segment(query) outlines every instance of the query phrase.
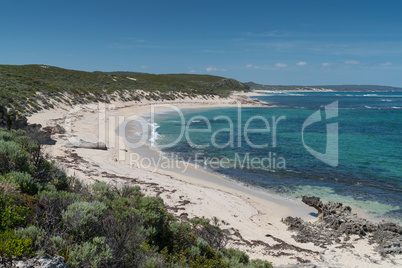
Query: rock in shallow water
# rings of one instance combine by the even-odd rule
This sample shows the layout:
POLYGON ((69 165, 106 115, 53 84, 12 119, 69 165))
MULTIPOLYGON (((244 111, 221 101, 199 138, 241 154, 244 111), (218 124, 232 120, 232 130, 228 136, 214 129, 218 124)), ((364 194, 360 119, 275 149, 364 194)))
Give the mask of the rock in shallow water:
POLYGON ((315 245, 325 248, 327 245, 340 244, 345 247, 353 247, 352 243, 347 243, 350 239, 350 235, 356 235, 368 238, 370 242, 378 244, 377 251, 384 256, 390 254, 402 254, 402 227, 394 223, 385 222, 377 224, 370 222, 365 219, 359 218, 356 214, 352 214, 352 211, 350 207, 337 202, 330 202, 324 203, 317 197, 311 197, 303 196, 302 201, 308 205, 317 209, 319 213, 319 217, 317 221, 313 223, 303 221, 301 218, 287 217, 282 221, 289 226, 289 229, 298 232, 293 237, 297 242, 306 243, 311 242, 315 245))

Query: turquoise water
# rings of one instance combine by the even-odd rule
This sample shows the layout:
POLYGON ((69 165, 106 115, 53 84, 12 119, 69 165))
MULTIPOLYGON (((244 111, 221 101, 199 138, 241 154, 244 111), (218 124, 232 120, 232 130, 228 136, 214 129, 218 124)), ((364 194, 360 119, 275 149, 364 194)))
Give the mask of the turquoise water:
POLYGON ((351 92, 284 92, 282 93, 270 93, 255 98, 275 105, 275 107, 221 108, 202 110, 185 110, 183 119, 175 112, 162 114, 157 117, 157 134, 156 146, 167 153, 173 153, 182 159, 211 169, 239 182, 291 198, 296 199, 304 195, 315 195, 327 200, 344 202, 348 204, 358 206, 377 217, 401 220, 402 216, 402 92, 379 92, 373 93, 351 92), (320 153, 325 154, 327 140, 333 143, 332 136, 327 138, 327 126, 338 124, 338 164, 329 164, 318 159, 307 150, 305 145, 320 153), (338 116, 326 119, 325 106, 336 101, 338 106, 338 116), (302 128, 307 119, 319 109, 322 120, 305 127, 302 139, 302 128), (172 142, 173 146, 164 147, 172 142), (243 134, 246 128, 247 135, 243 134))

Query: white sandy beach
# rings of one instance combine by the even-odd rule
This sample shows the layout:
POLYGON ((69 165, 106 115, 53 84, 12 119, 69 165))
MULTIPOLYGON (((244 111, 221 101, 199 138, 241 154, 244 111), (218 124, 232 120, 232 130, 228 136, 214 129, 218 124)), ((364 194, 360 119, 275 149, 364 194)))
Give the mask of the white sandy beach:
MULTIPOLYGON (((178 108, 202 108, 235 106, 241 102, 245 105, 258 105, 258 103, 246 98, 248 94, 240 94, 224 99, 217 97, 213 99, 198 98, 159 102, 144 100, 140 102, 123 102, 119 101, 105 105, 105 113, 99 113, 99 104, 90 104, 73 107, 59 105, 56 109, 42 111, 29 117, 29 123, 39 123, 44 127, 58 124, 64 127, 68 133, 51 135, 56 144, 46 146, 46 152, 66 169, 70 175, 74 175, 86 183, 103 181, 120 186, 124 184, 139 185, 145 194, 155 196, 161 196, 169 210, 180 218, 203 217, 209 218, 216 217, 220 220, 222 229, 228 229, 231 234, 229 246, 244 250, 253 258, 265 259, 276 265, 282 265, 309 262, 320 264, 324 267, 401 267, 402 259, 393 258, 382 258, 366 240, 352 240, 355 248, 320 248, 311 243, 303 244, 294 241, 291 233, 280 220, 287 216, 297 216, 307 220, 315 220, 309 213, 317 213, 314 209, 298 201, 287 200, 277 196, 247 188, 215 174, 191 166, 183 173, 180 166, 173 169, 156 168, 152 165, 146 166, 130 165, 130 153, 134 153, 140 157, 136 163, 142 159, 159 158, 160 154, 146 146, 131 150, 121 147, 121 137, 114 134, 119 123, 128 118, 138 119, 142 115, 151 113, 151 106, 156 104, 173 105, 178 108), (63 146, 73 139, 94 142, 105 140, 108 150, 76 149, 63 146), (105 129, 105 134, 99 130, 105 129)), ((156 111, 172 109, 166 106, 161 106, 156 111)))

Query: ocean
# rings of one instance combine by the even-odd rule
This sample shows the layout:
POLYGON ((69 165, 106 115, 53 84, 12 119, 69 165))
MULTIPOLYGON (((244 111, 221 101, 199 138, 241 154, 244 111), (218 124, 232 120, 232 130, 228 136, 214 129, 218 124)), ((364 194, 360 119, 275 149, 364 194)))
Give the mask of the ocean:
POLYGON ((289 199, 299 199, 304 195, 321 197, 324 201, 336 201, 358 207, 378 219, 402 221, 402 92, 268 92, 254 98, 273 105, 267 106, 201 109, 184 109, 181 115, 176 111, 159 114, 155 117, 152 144, 165 154, 173 155, 182 161, 190 162, 198 167, 219 173, 228 179, 258 190, 278 194, 289 199))

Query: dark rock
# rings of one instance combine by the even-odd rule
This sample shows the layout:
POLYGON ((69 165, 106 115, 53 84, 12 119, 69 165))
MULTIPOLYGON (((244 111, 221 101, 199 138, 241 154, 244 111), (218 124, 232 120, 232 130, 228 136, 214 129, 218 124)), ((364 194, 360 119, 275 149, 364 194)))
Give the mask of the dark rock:
POLYGON ((17 117, 13 123, 12 126, 13 129, 24 129, 28 126, 28 122, 26 121, 28 121, 26 117, 17 117))
POLYGON ((50 257, 51 256, 39 257, 39 256, 34 258, 22 261, 14 261, 12 267, 27 268, 68 268, 68 266, 60 256, 50 257))
POLYGON ((56 126, 52 127, 48 126, 44 128, 45 131, 50 134, 65 134, 66 132, 66 130, 61 126, 57 124, 56 126))
POLYGON ((303 221, 301 218, 288 217, 282 220, 288 226, 289 230, 297 231, 293 237, 296 241, 304 243, 312 242, 315 245, 323 247, 334 243, 339 244, 343 247, 354 247, 347 243, 350 239, 350 235, 356 235, 368 238, 369 243, 378 243, 377 251, 383 255, 392 254, 402 254, 402 227, 394 223, 386 222, 375 224, 365 219, 359 218, 356 214, 352 214, 352 211, 350 207, 337 202, 330 202, 324 203, 317 197, 309 197, 303 196, 302 201, 308 205, 317 209, 319 213, 318 221, 312 223, 303 221))

